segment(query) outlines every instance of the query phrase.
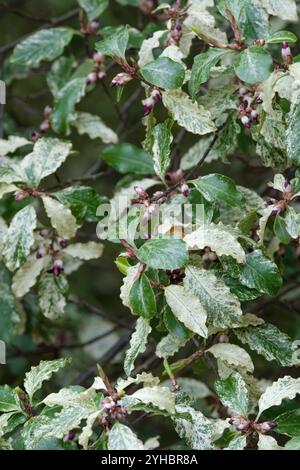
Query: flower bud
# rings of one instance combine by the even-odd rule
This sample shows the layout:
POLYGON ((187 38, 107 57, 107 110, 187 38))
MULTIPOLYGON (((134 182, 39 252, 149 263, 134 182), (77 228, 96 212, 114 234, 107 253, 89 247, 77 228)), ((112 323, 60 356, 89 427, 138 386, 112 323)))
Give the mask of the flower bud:
POLYGON ((292 64, 293 60, 293 59, 292 55, 291 50, 288 43, 286 42, 285 41, 282 45, 281 52, 282 57, 285 64, 288 65, 292 64))
POLYGON ((48 118, 50 115, 52 111, 52 107, 49 105, 47 105, 44 109, 43 113, 45 118, 48 118))
POLYGON ((138 186, 134 186, 134 190, 139 196, 144 197, 148 197, 148 194, 147 193, 142 187, 138 186))
POLYGON ((133 77, 127 73, 123 72, 121 72, 114 77, 111 83, 111 85, 112 87, 117 86, 123 86, 125 85, 133 79, 133 77))
POLYGON ((106 77, 106 75, 107 75, 105 71, 99 71, 97 75, 98 79, 102 80, 102 79, 106 77))
POLYGON ((92 35, 96 34, 98 30, 99 26, 99 22, 95 20, 87 24, 86 29, 86 33, 92 35))
POLYGON ((256 121, 258 118, 258 113, 257 111, 253 109, 251 112, 251 119, 256 121))
POLYGON ((34 131, 33 133, 32 131, 31 137, 31 141, 35 143, 41 136, 38 132, 34 131))
POLYGON ((260 428, 262 433, 267 432, 271 430, 276 427, 276 423, 272 421, 265 421, 267 422, 260 423, 260 428))
POLYGON ((153 89, 150 96, 152 97, 155 102, 159 101, 161 99, 161 95, 159 91, 157 89, 153 89))
POLYGON ((36 254, 36 258, 39 259, 45 256, 46 255, 46 251, 45 247, 41 247, 37 250, 36 254))
POLYGON ((181 191, 184 196, 187 197, 189 196, 189 186, 185 183, 184 182, 181 186, 181 191))
POLYGON ((67 244, 67 242, 64 238, 60 238, 57 240, 60 247, 62 248, 66 248, 67 244))
POLYGON ((15 200, 17 201, 21 201, 25 199, 29 196, 28 193, 22 190, 20 190, 15 192, 15 200))
POLYGON ((256 101, 257 104, 259 104, 263 103, 263 95, 264 94, 260 93, 256 96, 255 102, 256 101))
POLYGON ((142 101, 144 113, 144 116, 146 116, 150 114, 153 108, 155 103, 152 97, 149 97, 142 101))
POLYGON ((39 231, 39 235, 44 238, 45 237, 48 235, 48 230, 44 229, 43 229, 39 231))
POLYGON ((49 119, 45 119, 44 122, 43 120, 40 126, 40 131, 43 132, 48 132, 46 131, 50 130, 51 126, 49 119))
POLYGON ((103 62, 104 58, 104 54, 100 52, 95 52, 93 55, 93 61, 98 64, 102 62, 103 62))
POLYGON ((63 270, 63 261, 60 259, 58 259, 54 261, 53 268, 53 274, 58 277, 63 270))
POLYGON ((245 115, 241 117, 241 121, 245 128, 250 128, 251 126, 250 120, 249 120, 248 116, 245 115))
POLYGON ((96 72, 91 72, 87 75, 86 80, 86 84, 88 84, 88 85, 93 83, 97 81, 97 76, 96 72))
POLYGON ((292 188, 288 180, 286 179, 285 178, 284 187, 285 192, 290 193, 288 192, 292 192, 292 188))

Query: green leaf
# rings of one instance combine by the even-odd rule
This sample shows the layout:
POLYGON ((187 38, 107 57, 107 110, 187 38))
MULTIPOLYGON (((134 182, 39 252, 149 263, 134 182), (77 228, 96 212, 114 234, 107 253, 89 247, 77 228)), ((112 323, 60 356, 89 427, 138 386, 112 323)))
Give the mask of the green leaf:
POLYGON ((33 152, 27 155, 21 162, 21 167, 26 177, 28 185, 32 187, 37 187, 42 179, 54 173, 62 164, 70 153, 72 147, 71 143, 54 138, 45 137, 38 140, 34 146, 33 152))
POLYGON ((51 225, 57 231, 58 235, 67 239, 74 237, 77 230, 76 220, 72 214, 70 209, 66 207, 55 199, 49 196, 43 196, 42 198, 45 208, 47 214, 51 221, 51 225))
POLYGON ((140 316, 136 323, 136 329, 131 338, 130 343, 130 348, 126 352, 124 364, 124 370, 128 377, 130 375, 134 367, 134 363, 138 355, 143 353, 146 349, 148 335, 149 335, 151 331, 151 327, 148 321, 140 316))
POLYGON ((296 409, 289 411, 278 416, 275 420, 277 426, 276 427, 276 432, 280 433, 285 434, 292 437, 296 436, 300 436, 300 411, 299 409, 296 409))
POLYGON ((293 33, 289 31, 279 31, 277 32, 272 34, 266 41, 266 43, 273 44, 277 44, 285 42, 292 44, 296 43, 298 40, 297 36, 293 33))
POLYGON ((86 13, 89 21, 91 21, 100 16, 105 10, 109 5, 109 1, 107 0, 78 0, 78 2, 81 7, 86 13))
POLYGON ((153 139, 153 143, 152 150, 154 162, 154 168, 157 175, 164 181, 165 174, 170 164, 171 160, 170 154, 173 137, 171 131, 172 121, 168 120, 155 126, 152 132, 153 139))
POLYGON ((116 57, 125 58, 125 52, 128 45, 129 37, 129 30, 127 26, 126 26, 119 29, 113 34, 101 41, 96 43, 95 47, 97 51, 102 53, 111 57, 116 57))
POLYGON ((262 82, 266 80, 269 76, 272 71, 273 63, 271 55, 264 49, 259 46, 252 46, 240 53, 234 63, 235 72, 238 78, 243 81, 250 84, 254 84, 262 82))
POLYGON ((175 316, 190 330, 202 337, 206 338, 208 334, 206 325, 207 313, 196 296, 184 287, 179 285, 169 285, 165 290, 165 296, 167 302, 175 316))
POLYGON ((237 240, 234 232, 231 227, 223 225, 221 222, 218 224, 205 224, 193 232, 185 236, 184 241, 187 243, 189 250, 201 250, 208 247, 217 254, 218 257, 225 255, 226 256, 230 256, 236 259, 238 263, 244 263, 246 260, 245 253, 241 245, 237 240))
POLYGON ((32 145, 32 142, 23 137, 19 136, 10 135, 7 140, 3 139, 0 139, 0 154, 2 157, 5 156, 10 153, 13 153, 20 148, 21 148, 27 145, 32 145))
POLYGON ((216 359, 220 359, 231 365, 247 370, 249 372, 254 372, 254 366, 251 358, 249 354, 245 350, 238 346, 233 344, 227 343, 217 343, 212 346, 208 349, 206 351, 211 353, 216 359))
POLYGON ((142 149, 135 146, 131 144, 123 143, 121 144, 111 145, 107 147, 103 150, 101 154, 101 158, 109 165, 116 169, 118 172, 123 173, 149 174, 154 172, 153 162, 149 154, 142 149))
POLYGON ((28 205, 15 214, 8 229, 3 252, 5 263, 9 270, 13 271, 21 266, 26 260, 34 241, 34 237, 33 232, 36 227, 36 214, 32 205, 28 205))
POLYGON ((116 422, 111 429, 108 434, 108 450, 115 450, 119 451, 126 450, 145 450, 143 443, 129 427, 122 424, 118 422, 116 422))
POLYGON ((192 181, 194 185, 209 202, 222 202, 227 204, 231 206, 238 206, 243 202, 244 198, 243 194, 237 189, 235 183, 231 179, 226 176, 218 174, 209 174, 211 175, 204 176, 192 181))
POLYGON ((295 379, 289 376, 284 377, 279 379, 270 386, 266 388, 264 392, 261 396, 258 403, 259 408, 259 412, 256 419, 257 420, 264 411, 269 408, 273 406, 280 405, 283 399, 288 399, 292 400, 296 395, 300 393, 300 378, 295 379))
POLYGON ((54 97, 57 97, 60 91, 71 78, 73 70, 76 64, 74 57, 70 57, 62 56, 53 63, 50 70, 47 75, 47 83, 50 90, 54 97))
POLYGON ((85 94, 86 84, 86 78, 74 78, 65 85, 58 93, 56 97, 53 110, 50 117, 52 127, 55 132, 59 134, 70 134, 70 123, 76 119, 75 106, 85 94))
POLYGON ((80 135, 86 134, 92 139, 100 138, 104 143, 109 144, 109 143, 116 144, 118 141, 118 137, 116 133, 105 124, 99 116, 95 115, 85 112, 78 112, 76 115, 76 119, 70 124, 75 127, 80 135))
POLYGON ((21 407, 19 398, 15 390, 13 389, 8 385, 1 385, 0 388, 0 411, 2 412, 21 411, 22 409, 21 407))
POLYGON ((260 250, 256 250, 246 255, 246 263, 240 269, 240 281, 249 288, 258 290, 269 295, 275 295, 281 286, 282 284, 282 279, 280 275, 276 264, 272 261, 264 256, 260 250))
POLYGON ((281 242, 288 245, 291 240, 291 236, 289 234, 287 230, 285 221, 281 216, 277 215, 276 214, 273 227, 274 233, 280 241, 281 242))
POLYGON ((229 407, 235 414, 240 416, 247 417, 249 408, 249 402, 248 391, 245 383, 241 376, 237 373, 228 377, 226 380, 217 380, 215 383, 215 388, 218 395, 224 406, 229 407))
POLYGON ((222 328, 236 325, 239 323, 239 319, 242 313, 239 301, 230 291, 223 281, 218 279, 212 272, 189 265, 186 269, 186 275, 184 279, 184 285, 193 292, 197 296, 208 315, 208 322, 215 327, 222 328))
POLYGON ((162 93, 162 98, 164 106, 168 109, 176 122, 188 131, 194 134, 203 135, 215 131, 216 129, 209 112, 204 107, 193 102, 192 101, 187 94, 180 90, 170 90, 162 93))
POLYGON ((72 29, 63 27, 59 27, 53 28, 42 29, 27 38, 15 47, 11 60, 12 62, 22 66, 34 67, 38 67, 41 61, 47 61, 49 62, 61 55, 64 49, 70 42, 73 36, 74 32, 72 29))
POLYGON ((220 0, 217 5, 223 16, 228 17, 225 7, 226 5, 233 15, 247 42, 250 42, 258 38, 264 38, 268 36, 269 29, 268 16, 260 0, 243 0, 242 2, 239 0, 220 0))
POLYGON ((100 205, 107 202, 107 198, 96 193, 95 189, 90 187, 82 186, 69 187, 54 193, 53 194, 61 203, 69 208, 79 224, 84 220, 91 222, 95 222, 99 220, 99 218, 97 215, 97 210, 100 205))
POLYGON ((38 389, 39 390, 42 386, 43 382, 50 379, 53 373, 57 372, 61 368, 65 367, 66 365, 70 364, 71 360, 70 358, 61 358, 56 360, 50 361, 41 361, 38 366, 32 367, 30 371, 26 373, 24 383, 24 387, 31 400, 38 389))
POLYGON ((50 319, 55 319, 60 317, 64 314, 64 310, 66 305, 66 295, 68 291, 68 284, 66 279, 61 273, 58 277, 51 273, 44 273, 41 277, 39 281, 38 288, 38 295, 40 308, 44 316, 50 319))
POLYGON ((146 319, 150 319, 156 315, 156 302, 155 295, 152 288, 151 284, 146 274, 142 274, 134 283, 130 291, 130 302, 131 308, 134 314, 142 316, 146 319))
POLYGON ((298 167, 300 163, 300 94, 297 98, 296 102, 292 104, 291 109, 287 117, 287 129, 286 133, 287 139, 287 151, 288 155, 292 161, 298 167))
POLYGON ((256 326, 249 326, 246 328, 239 328, 235 330, 235 334, 242 343, 247 343, 251 349, 264 356, 269 361, 275 360, 283 366, 292 366, 297 360, 297 348, 286 334, 280 331, 278 328, 271 324, 264 324, 256 326))
POLYGON ((165 89, 170 89, 181 88, 185 77, 185 69, 180 63, 173 60, 167 57, 161 57, 151 62, 149 62, 140 69, 140 73, 145 80, 158 87, 165 89))
POLYGON ((200 85, 208 81, 210 74, 211 68, 215 66, 220 60, 224 55, 228 54, 228 50, 213 48, 209 48, 208 51, 195 56, 193 66, 191 72, 191 76, 189 82, 189 91, 193 100, 195 100, 198 93, 200 89, 200 85))
POLYGON ((188 256, 186 243, 180 239, 170 239, 156 238, 148 241, 138 249, 137 254, 138 259, 149 267, 156 269, 171 270, 183 267, 188 262, 188 256))

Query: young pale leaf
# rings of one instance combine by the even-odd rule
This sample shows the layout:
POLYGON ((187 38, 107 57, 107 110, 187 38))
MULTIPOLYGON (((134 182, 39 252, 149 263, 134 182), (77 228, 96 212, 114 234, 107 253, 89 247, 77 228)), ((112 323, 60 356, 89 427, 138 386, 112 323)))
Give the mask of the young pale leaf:
POLYGON ((34 146, 33 152, 29 154, 22 160, 21 165, 22 170, 26 176, 28 186, 37 187, 42 179, 54 173, 62 164, 66 159, 70 152, 72 147, 72 143, 65 142, 58 139, 45 137, 46 138, 39 139, 34 146))
POLYGON ((104 247, 101 243, 97 243, 92 241, 85 243, 75 243, 68 246, 62 251, 75 258, 78 258, 82 260, 86 260, 95 259, 101 257, 103 252, 104 247))
POLYGON ((34 242, 34 237, 33 233, 37 223, 35 210, 30 204, 16 213, 12 220, 6 235, 5 245, 2 253, 4 258, 5 263, 9 270, 13 271, 21 266, 26 260, 30 252, 30 249, 34 242))
POLYGON ((275 44, 280 43, 287 42, 291 44, 296 43, 298 40, 297 36, 293 33, 289 31, 279 31, 273 34, 265 41, 270 44, 275 44))
POLYGON ((300 378, 295 379, 289 376, 284 377, 279 379, 270 386, 266 388, 265 392, 261 396, 258 403, 259 411, 256 421, 264 411, 269 408, 273 406, 280 405, 283 399, 288 399, 292 400, 300 391, 300 378))
POLYGON ((78 112, 76 115, 76 119, 71 123, 77 130, 80 135, 84 134, 88 134, 91 139, 101 138, 102 142, 107 144, 111 143, 114 144, 118 143, 118 137, 116 133, 105 124, 99 116, 95 115, 85 112, 78 112))
POLYGON ((55 199, 51 197, 47 196, 43 196, 42 198, 45 208, 47 214, 51 221, 52 226, 56 229, 58 235, 67 239, 74 237, 76 232, 77 228, 76 220, 69 209, 55 199))
POLYGON ((207 52, 202 53, 198 55, 194 58, 194 61, 189 82, 189 91, 193 100, 195 99, 199 91, 201 84, 202 84, 209 80, 211 68, 215 66, 224 55, 228 54, 228 50, 213 48, 209 48, 207 52))
POLYGON ((75 106, 85 94, 86 84, 86 78, 77 77, 79 78, 74 78, 70 81, 59 91, 55 100, 54 107, 50 117, 52 127, 55 132, 59 134, 70 134, 70 123, 74 121, 76 118, 75 106))
POLYGON ((13 153, 20 148, 21 148, 27 145, 32 145, 32 142, 23 137, 18 136, 10 135, 7 140, 3 139, 0 139, 0 156, 5 156, 10 153, 13 153))
POLYGON ((47 318, 51 319, 55 319, 60 317, 64 314, 64 310, 66 305, 66 295, 68 291, 68 284, 66 279, 63 275, 55 276, 52 274, 44 273, 39 280, 38 289, 39 304, 42 312, 47 318))
POLYGON ((128 377, 130 375, 134 367, 135 360, 139 354, 145 352, 147 343, 147 338, 151 331, 151 327, 148 321, 140 316, 137 321, 136 325, 136 329, 131 338, 130 343, 130 348, 127 350, 124 363, 124 370, 128 377))
POLYGON ((141 68, 140 72, 143 78, 148 82, 158 87, 165 89, 170 89, 181 88, 185 77, 185 69, 180 63, 173 60, 167 57, 160 57, 153 61, 148 63, 141 68))
POLYGON ((206 338, 208 334, 206 325, 207 313, 196 296, 184 287, 179 285, 169 285, 165 290, 165 294, 167 302, 175 316, 189 329, 195 333, 205 338, 206 338))
POLYGON ((27 294, 30 290, 35 284, 39 275, 43 269, 46 264, 48 263, 50 258, 46 257, 38 258, 37 259, 35 255, 31 255, 27 260, 20 268, 16 273, 13 278, 12 289, 16 297, 20 298, 27 294))
POLYGON ((175 395, 171 392, 169 388, 165 387, 157 386, 151 387, 145 387, 141 388, 135 392, 130 396, 132 399, 137 400, 145 404, 150 404, 159 409, 166 411, 171 415, 175 413, 175 395))
POLYGON ((235 183, 231 179, 226 176, 218 174, 211 174, 197 179, 192 181, 194 185, 203 195, 209 202, 223 202, 231 206, 238 206, 243 202, 244 198, 243 194, 237 189, 235 183))
POLYGON ((286 133, 287 139, 287 152, 293 163, 298 166, 300 162, 300 94, 295 102, 296 103, 292 104, 290 112, 287 117, 287 129, 286 133))
POLYGON ((59 191, 52 193, 61 203, 69 208, 79 224, 85 220, 89 222, 95 222, 99 220, 99 218, 97 215, 97 210, 99 206, 107 201, 106 197, 98 195, 94 188, 83 186, 71 186, 59 191))
POLYGON ((249 409, 249 402, 248 391, 245 383, 243 379, 240 374, 236 373, 236 374, 230 376, 225 380, 217 380, 215 383, 215 388, 218 395, 224 406, 229 407, 235 414, 240 416, 247 417, 249 409))
POLYGON ((149 279, 146 274, 142 274, 134 283, 130 291, 129 298, 131 309, 135 315, 139 315, 144 318, 148 320, 155 316, 157 312, 156 307, 156 301, 154 292, 149 279))
POLYGON ((248 344, 250 348, 266 358, 269 361, 275 360, 283 366, 291 366, 300 361, 297 358, 297 348, 288 336, 273 325, 268 323, 255 326, 249 326, 246 328, 239 328, 235 330, 235 334, 242 343, 248 344))
POLYGON ((86 13, 89 21, 91 21, 100 16, 105 10, 108 6, 109 4, 109 0, 78 0, 78 2, 80 6, 86 13))
POLYGON ((157 175, 164 181, 165 174, 170 164, 171 160, 170 156, 171 146, 173 140, 173 136, 170 129, 172 124, 169 120, 164 122, 156 125, 153 130, 152 135, 153 139, 153 143, 152 150, 154 162, 154 168, 157 175))
POLYGON ((246 255, 246 262, 240 269, 240 276, 239 278, 242 283, 249 288, 259 290, 257 291, 271 295, 275 295, 281 286, 282 284, 282 279, 280 275, 276 264, 272 261, 264 256, 260 250, 256 250, 246 255))
POLYGON ((11 58, 12 62, 20 66, 35 67, 39 66, 41 61, 51 61, 60 55, 61 55, 64 49, 70 42, 73 36, 74 32, 71 28, 60 27, 56 28, 41 29, 17 45, 11 58))
POLYGON ((145 450, 143 443, 129 427, 122 424, 118 422, 116 422, 111 429, 108 434, 108 450, 114 450, 118 451, 127 450, 145 450))
POLYGON ((202 106, 192 102, 187 94, 180 90, 172 90, 163 92, 162 97, 164 106, 170 111, 175 121, 177 121, 179 125, 183 127, 188 131, 194 134, 203 135, 215 131, 216 129, 209 112, 202 106))
POLYGON ((237 240, 233 230, 221 223, 215 224, 204 225, 193 232, 185 236, 184 240, 187 244, 189 250, 199 250, 208 247, 218 255, 216 256, 230 256, 236 259, 238 263, 244 263, 246 260, 245 252, 240 244, 237 240))
POLYGON ((125 52, 128 45, 129 37, 129 30, 126 26, 119 29, 113 34, 101 41, 96 43, 95 47, 97 51, 102 53, 111 57, 116 57, 125 58, 125 52))
POLYGON ((196 295, 200 301, 208 316, 208 322, 213 326, 219 328, 224 328, 236 325, 239 323, 239 318, 242 314, 240 303, 237 298, 233 295, 223 281, 219 280, 212 272, 189 265, 186 269, 186 276, 184 279, 184 285, 196 295))
POLYGON ((156 269, 171 270, 183 267, 188 262, 188 255, 186 243, 183 240, 174 238, 165 239, 161 238, 157 238, 148 241, 138 249, 137 254, 138 259, 149 267, 156 269))
POLYGON ((3 412, 20 411, 22 410, 19 398, 15 390, 13 389, 8 385, 1 385, 0 388, 0 411, 3 412))
POLYGON ((225 343, 217 343, 206 350, 211 353, 216 359, 220 359, 227 362, 229 364, 245 369, 250 372, 254 372, 254 366, 251 358, 249 354, 245 350, 238 346, 233 344, 225 343))
POLYGON ((154 172, 153 162, 149 154, 142 149, 135 146, 131 144, 123 143, 121 144, 111 145, 107 147, 103 150, 101 154, 101 158, 109 165, 116 169, 118 172, 123 173, 149 174, 154 172))
POLYGON ((252 46, 240 53, 235 61, 234 66, 235 72, 238 78, 243 81, 250 84, 254 84, 262 82, 268 78, 272 70, 273 64, 272 57, 266 50, 259 46, 252 46))
POLYGON ((53 373, 57 372, 61 368, 65 367, 66 365, 70 364, 71 360, 70 358, 61 358, 56 360, 50 361, 41 361, 38 366, 32 367, 30 371, 26 373, 24 383, 24 387, 31 400, 36 391, 42 387, 43 382, 50 379, 53 373))
POLYGON ((293 409, 295 410, 288 411, 280 415, 275 419, 276 425, 276 432, 280 433, 285 434, 292 437, 296 436, 300 436, 300 410, 298 409, 293 409))

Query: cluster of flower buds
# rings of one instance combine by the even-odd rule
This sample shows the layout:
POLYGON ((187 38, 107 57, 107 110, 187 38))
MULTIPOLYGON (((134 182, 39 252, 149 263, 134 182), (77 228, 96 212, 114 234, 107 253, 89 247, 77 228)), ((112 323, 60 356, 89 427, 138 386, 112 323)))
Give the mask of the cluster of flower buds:
POLYGON ((249 429, 250 425, 250 422, 246 419, 243 417, 234 417, 230 419, 229 418, 229 423, 235 427, 237 431, 239 431, 243 433, 247 433, 249 429))
POLYGON ((166 272, 170 279, 170 283, 173 284, 178 284, 181 282, 182 282, 186 275, 184 271, 180 269, 176 269, 172 270, 167 270, 166 272))
POLYGON ((59 276, 64 269, 63 261, 59 257, 60 250, 67 246, 67 242, 64 238, 55 236, 54 237, 52 232, 46 229, 39 230, 39 234, 44 240, 43 244, 40 245, 36 252, 36 258, 42 258, 47 255, 50 255, 53 259, 53 263, 52 267, 49 271, 55 276, 59 276))
POLYGON ((52 107, 49 105, 48 105, 44 108, 43 115, 44 119, 40 125, 40 132, 44 133, 48 132, 51 128, 50 116, 52 111, 52 107))
POLYGON ((281 55, 285 65, 291 65, 293 62, 293 58, 291 50, 288 43, 286 42, 284 42, 283 44, 282 42, 281 55))
POLYGON ((172 24, 171 34, 167 41, 166 42, 166 46, 167 46, 174 45, 172 44, 178 45, 180 40, 182 36, 182 27, 180 23, 178 22, 176 22, 173 27, 173 25, 172 24))
POLYGON ((105 430, 109 429, 114 420, 121 421, 127 418, 127 412, 126 408, 122 405, 122 401, 119 399, 113 398, 109 396, 103 399, 100 406, 104 409, 103 413, 100 420, 100 426, 105 430))
POLYGON ((252 41, 253 46, 254 45, 263 47, 265 44, 265 39, 256 39, 252 41))
POLYGON ((138 196, 134 198, 131 200, 132 204, 139 204, 144 206, 144 213, 142 221, 143 225, 146 225, 156 211, 156 205, 155 203, 151 203, 149 194, 141 187, 140 186, 136 186, 135 185, 134 190, 138 196))
POLYGON ((151 92, 149 97, 142 101, 142 102, 144 109, 144 116, 146 116, 150 114, 154 107, 156 103, 157 102, 161 99, 161 95, 158 89, 154 88, 151 92))
POLYGON ((270 215, 275 216, 285 211, 286 207, 288 204, 290 200, 293 195, 293 192, 292 187, 290 183, 286 178, 284 182, 284 187, 282 193, 283 198, 279 200, 278 200, 274 198, 269 198, 267 201, 267 205, 272 206, 272 211, 270 215))
POLYGON ((251 423, 251 427, 258 432, 262 434, 264 434, 270 431, 276 427, 276 423, 273 421, 264 421, 266 422, 259 423, 253 422, 251 423))
POLYGON ((240 87, 239 92, 239 116, 241 121, 245 128, 250 128, 252 124, 257 124, 259 121, 259 114, 256 107, 263 102, 263 97, 262 93, 255 93, 251 90, 244 87, 240 87))
POLYGON ((132 75, 129 74, 125 72, 120 72, 122 73, 118 73, 113 79, 111 83, 111 85, 112 87, 117 86, 123 86, 125 85, 133 79, 132 75))
POLYGON ((99 27, 99 21, 95 20, 88 22, 90 21, 87 21, 83 11, 80 11, 79 19, 80 23, 80 32, 85 35, 96 35, 98 31, 99 27))
POLYGON ((188 197, 190 192, 188 184, 185 182, 183 173, 181 169, 178 169, 178 170, 171 172, 166 173, 165 177, 165 181, 168 186, 172 186, 176 185, 180 186, 181 192, 185 197, 188 197))
POLYGON ((94 65, 93 70, 87 75, 86 79, 86 83, 89 85, 96 82, 97 80, 101 80, 106 77, 106 72, 102 69, 104 61, 104 55, 100 52, 95 52, 93 55, 93 59, 94 65))

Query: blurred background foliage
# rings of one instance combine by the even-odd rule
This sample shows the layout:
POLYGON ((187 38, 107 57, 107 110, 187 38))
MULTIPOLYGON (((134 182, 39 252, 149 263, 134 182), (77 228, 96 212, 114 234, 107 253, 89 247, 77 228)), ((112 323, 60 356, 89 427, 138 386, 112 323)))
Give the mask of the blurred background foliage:
MULTIPOLYGON (((122 362, 123 352, 114 353, 111 347, 121 341, 128 344, 128 336, 134 319, 121 303, 119 293, 122 277, 113 262, 121 248, 111 243, 105 243, 104 256, 98 260, 85 263, 78 271, 70 276, 71 298, 83 300, 83 305, 69 304, 64 318, 52 323, 39 313, 35 297, 31 293, 26 299, 25 306, 27 321, 25 333, 16 337, 7 349, 7 365, 0 368, 0 382, 15 386, 22 382, 25 371, 43 359, 52 359, 61 355, 71 355, 73 359, 72 367, 67 368, 50 383, 48 392, 59 386, 74 383, 88 384, 96 363, 100 362, 109 377, 113 380, 122 374, 122 362), (88 345, 83 344, 111 329, 112 333, 88 345), (110 322, 116 319, 127 325, 128 329, 110 322), (65 344, 72 346, 64 349, 65 344)), ((52 104, 52 96, 46 83, 46 73, 52 65, 43 63, 38 69, 26 71, 11 66, 8 59, 13 47, 20 39, 56 19, 67 15, 62 24, 79 29, 77 0, 0 0, 0 67, 1 77, 7 84, 7 104, 1 107, 0 137, 16 134, 30 138, 31 134, 38 129, 43 117, 43 111, 46 105, 52 104)), ((135 102, 130 102, 120 123, 120 112, 136 89, 136 81, 127 85, 118 104, 115 91, 109 88, 110 81, 119 70, 118 66, 112 65, 103 84, 99 83, 80 103, 76 109, 100 115, 108 126, 120 133, 120 141, 139 145, 144 137, 142 100, 143 94, 140 88, 135 102)), ((111 197, 116 184, 121 176, 107 167, 100 157, 104 144, 97 140, 91 140, 73 130, 70 137, 77 154, 68 160, 59 171, 59 179, 63 181, 79 178, 93 166, 104 173, 103 177, 89 183, 99 194, 111 197)), ((216 161, 204 165, 202 173, 218 172, 229 176, 241 185, 254 189, 261 195, 266 195, 266 183, 273 179, 273 170, 262 166, 255 154, 255 149, 243 129, 239 136, 239 148, 230 158, 229 165, 216 161)), ((291 292, 283 297, 263 299, 263 316, 266 321, 270 321, 285 331, 294 339, 300 336, 300 290, 297 283, 299 260, 293 247, 287 246, 281 262, 287 276, 296 281, 291 292)), ((128 23, 149 35, 159 28, 159 24, 153 23, 136 8, 121 5, 119 1, 110 1, 110 6, 100 17, 100 28, 128 23)), ((167 422, 159 417, 141 421, 139 433, 143 439, 152 434, 156 428, 168 446, 177 440, 167 422)), ((84 44, 80 37, 75 37, 66 51, 82 61, 86 56, 87 49, 92 52, 94 43, 98 38, 89 37, 84 44)), ((184 370, 184 375, 196 377, 212 386, 214 378, 200 358, 189 368, 184 370)), ((256 364, 256 376, 277 379, 279 368, 276 364, 271 365, 251 352, 256 364)), ((17 210, 13 196, 6 196, 0 203, 0 215, 9 221, 17 210)), ((139 358, 139 364, 147 363, 155 374, 161 372, 160 362, 155 359, 152 345, 152 354, 139 358)), ((181 140, 177 150, 179 157, 197 140, 190 134, 185 134, 181 140)), ((300 36, 299 24, 287 24, 279 19, 273 20, 273 30, 289 29, 300 36)), ((95 237, 95 224, 86 224, 81 231, 82 236, 95 237)), ((193 44, 193 55, 200 53, 202 45, 200 41, 193 44)), ((51 177, 45 183, 48 187, 57 185, 56 179, 51 177)), ((202 411, 209 410, 210 402, 200 403, 202 411)), ((281 373, 295 375, 295 370, 281 369, 281 373)), ((191 352, 188 347, 180 353, 184 358, 191 352)), ((298 44, 293 50, 294 54, 300 53, 300 48, 298 44)), ((219 16, 219 25, 227 26, 219 16)), ((262 305, 255 305, 256 312, 261 310, 262 305)), ((8 274, 1 268, 0 277, 8 274)), ((134 413, 132 420, 139 420, 134 413)))

